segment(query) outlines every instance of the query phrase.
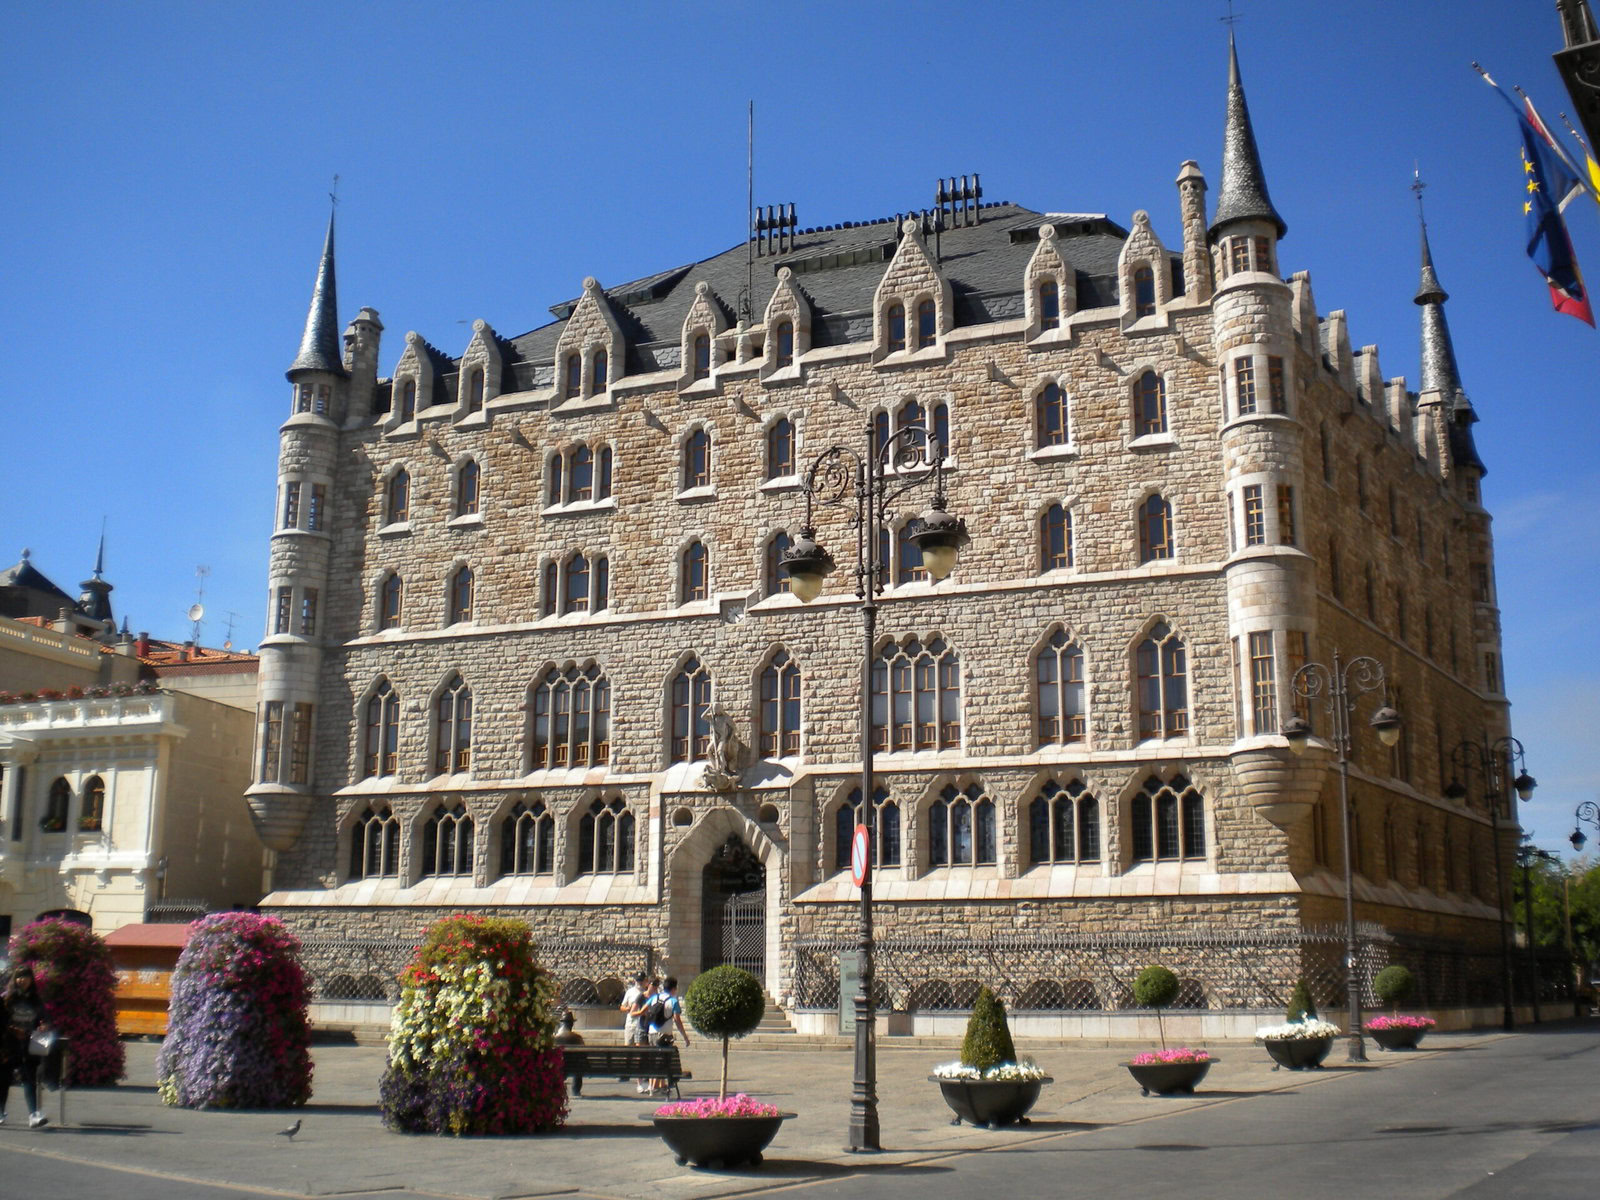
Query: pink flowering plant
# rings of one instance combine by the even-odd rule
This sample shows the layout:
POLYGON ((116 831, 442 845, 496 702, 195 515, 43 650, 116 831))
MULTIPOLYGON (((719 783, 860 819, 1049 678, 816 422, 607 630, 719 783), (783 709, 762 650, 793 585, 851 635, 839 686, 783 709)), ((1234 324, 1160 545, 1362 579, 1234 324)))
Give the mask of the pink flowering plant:
POLYGON ((530 926, 512 919, 459 914, 433 924, 401 978, 402 994, 391 1021, 388 1065, 380 1085, 380 1106, 386 1126, 402 1131, 479 1135, 533 1133, 563 1125, 568 1105, 562 1050, 554 1044, 553 980, 536 962, 530 926))
POLYGON ((1165 1064, 1180 1064, 1203 1063, 1211 1061, 1211 1056, 1206 1050, 1187 1047, 1178 1047, 1142 1053, 1134 1056, 1130 1061, 1132 1065, 1139 1066, 1165 1064))
POLYGON ((45 1019, 69 1042, 67 1085, 80 1087, 112 1085, 124 1076, 125 1053, 117 1034, 114 997, 116 980, 110 952, 103 939, 83 925, 55 918, 32 922, 11 938, 9 952, 13 968, 32 967, 44 1006, 45 1019))
POLYGON ((209 915, 191 924, 191 935, 173 973, 168 1032, 157 1061, 157 1091, 166 1104, 190 1108, 283 1108, 304 1105, 313 1093, 308 1016, 309 983, 299 959, 299 942, 280 919, 236 911, 209 915))
POLYGON ((1365 1029, 1372 1030, 1405 1029, 1430 1030, 1435 1027, 1436 1021, 1430 1017, 1410 1015, 1394 1015, 1388 1016, 1378 1015, 1365 1020, 1365 1029))
POLYGON ((778 1107, 756 1100, 744 1093, 737 1093, 723 1098, 707 1097, 664 1104, 655 1109, 654 1116, 664 1118, 706 1119, 748 1117, 776 1117, 780 1115, 778 1107))

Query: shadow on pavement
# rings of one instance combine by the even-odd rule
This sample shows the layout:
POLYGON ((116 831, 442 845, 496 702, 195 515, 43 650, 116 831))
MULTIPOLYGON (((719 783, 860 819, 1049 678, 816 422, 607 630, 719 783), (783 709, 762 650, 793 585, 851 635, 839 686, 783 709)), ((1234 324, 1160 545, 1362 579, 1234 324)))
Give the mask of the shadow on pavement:
POLYGON ((147 1125, 128 1125, 108 1123, 70 1123, 66 1125, 45 1127, 52 1128, 59 1133, 68 1133, 86 1136, 142 1137, 151 1134, 173 1136, 179 1135, 177 1130, 157 1129, 147 1125))
POLYGON ((755 1179, 763 1176, 793 1179, 840 1179, 855 1176, 868 1176, 893 1174, 899 1176, 932 1176, 949 1174, 954 1168, 924 1164, 874 1163, 869 1157, 845 1163, 800 1160, 768 1157, 759 1168, 740 1170, 714 1170, 695 1168, 696 1174, 739 1176, 755 1179))

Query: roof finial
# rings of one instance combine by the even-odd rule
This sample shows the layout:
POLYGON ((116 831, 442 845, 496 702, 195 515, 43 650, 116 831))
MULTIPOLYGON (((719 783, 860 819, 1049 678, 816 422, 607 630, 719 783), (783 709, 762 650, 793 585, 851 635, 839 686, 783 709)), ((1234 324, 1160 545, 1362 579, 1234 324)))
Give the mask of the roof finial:
POLYGON ((93 574, 94 579, 100 579, 103 575, 103 566, 106 524, 107 518, 103 514, 102 521, 102 526, 93 574))
POLYGON ((1413 301, 1420 305, 1443 302, 1449 297, 1440 284, 1432 261, 1422 194, 1428 185, 1420 179, 1420 168, 1414 163, 1414 177, 1410 189, 1415 195, 1418 207, 1421 236, 1421 277, 1418 291, 1413 301))

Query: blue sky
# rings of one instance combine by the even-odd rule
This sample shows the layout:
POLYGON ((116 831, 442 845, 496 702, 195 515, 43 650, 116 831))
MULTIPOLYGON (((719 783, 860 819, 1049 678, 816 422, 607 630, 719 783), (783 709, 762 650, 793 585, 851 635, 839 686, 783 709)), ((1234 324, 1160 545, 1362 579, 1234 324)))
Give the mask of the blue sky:
MULTIPOLYGON (((103 515, 116 610, 157 636, 185 636, 198 565, 207 565, 205 641, 254 646, 263 627, 277 437, 336 172, 341 177, 338 261, 342 320, 371 304, 387 324, 383 370, 392 369, 408 329, 459 355, 477 317, 510 336, 537 326, 592 273, 609 285, 718 252, 742 239, 745 201, 745 101, 757 104, 756 202, 795 202, 802 225, 867 219, 929 204, 936 177, 980 171, 987 195, 1044 210, 1103 211, 1125 224, 1142 207, 1170 246, 1180 243, 1174 180, 1182 160, 1196 158, 1216 191, 1226 73, 1222 2, 981 4, 298 4, 9 4, 0 16, 4 258, 0 324, 16 367, 0 390, 8 438, 0 560, 31 547, 35 564, 69 591, 90 569, 103 515)), ((1417 234, 1411 168, 1423 170, 1433 248, 1488 474, 1513 721, 1541 787, 1523 817, 1543 845, 1564 849, 1574 804, 1600 794, 1600 763, 1588 752, 1600 683, 1593 647, 1600 541, 1580 513, 1600 490, 1600 337, 1553 311, 1522 249, 1517 133, 1507 113, 1468 65, 1477 58, 1504 84, 1521 83, 1551 119, 1568 104, 1549 56, 1560 44, 1553 3, 1237 2, 1241 63, 1273 199, 1290 227, 1281 252, 1284 271, 1310 270, 1319 310, 1347 309, 1354 344, 1377 343, 1384 375, 1418 377, 1417 234)), ((1580 258, 1600 281, 1600 209, 1582 202, 1568 212, 1580 258)))

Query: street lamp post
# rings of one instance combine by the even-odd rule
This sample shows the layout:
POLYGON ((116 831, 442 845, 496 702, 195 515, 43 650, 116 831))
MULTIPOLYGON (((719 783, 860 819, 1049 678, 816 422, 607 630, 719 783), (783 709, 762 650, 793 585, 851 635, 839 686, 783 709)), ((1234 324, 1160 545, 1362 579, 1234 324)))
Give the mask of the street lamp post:
MULTIPOLYGON (((1502 1028, 1509 1032, 1515 1027, 1509 925, 1509 908, 1499 837, 1501 807, 1506 794, 1505 767, 1508 759, 1519 771, 1510 783, 1517 796, 1524 801, 1530 800, 1537 782, 1526 772, 1524 748, 1518 739, 1507 735, 1487 744, 1466 738, 1451 751, 1452 766, 1464 777, 1475 768, 1482 774, 1490 816, 1493 846, 1501 954, 1502 1028)), ((1467 797, 1467 788, 1457 776, 1442 789, 1447 798, 1458 801, 1467 797)))
POLYGON ((1593 825, 1600 833, 1600 808, 1594 801, 1583 801, 1575 807, 1575 825, 1569 840, 1575 851, 1581 853, 1587 839, 1581 828, 1582 822, 1586 821, 1593 825))
MULTIPOLYGON (((1350 807, 1348 781, 1352 738, 1351 717, 1361 692, 1382 691, 1385 700, 1368 723, 1385 746, 1394 746, 1400 737, 1400 715, 1387 703, 1386 675, 1380 661, 1364 655, 1344 663, 1336 650, 1331 668, 1323 663, 1305 663, 1291 678, 1291 692, 1304 701, 1308 713, 1312 701, 1322 697, 1333 722, 1331 733, 1339 767, 1341 820, 1343 831, 1343 878, 1346 910, 1347 1032, 1347 1061, 1363 1062, 1367 1059, 1362 1032, 1361 1003, 1353 886, 1350 807)), ((1313 732, 1310 720, 1296 713, 1284 721, 1282 732, 1294 754, 1302 754, 1313 732)))
MULTIPOLYGON (((874 790, 874 743, 871 723, 872 673, 876 637, 877 595, 885 585, 888 564, 880 561, 878 532, 894 517, 887 506, 901 495, 932 479, 933 503, 903 535, 920 549, 923 565, 934 582, 947 577, 968 537, 964 521, 946 513, 943 477, 944 445, 921 425, 908 425, 883 438, 877 437, 870 421, 865 427, 864 451, 859 454, 841 445, 831 446, 813 461, 805 476, 806 516, 802 533, 780 559, 788 573, 793 594, 807 604, 816 598, 836 565, 830 553, 816 541, 815 509, 818 504, 845 509, 857 536, 856 588, 863 628, 860 692, 861 793, 863 814, 870 812, 874 790)), ((848 1149, 856 1152, 881 1150, 876 1084, 873 936, 870 868, 860 888, 858 989, 855 998, 855 1053, 848 1149)))

